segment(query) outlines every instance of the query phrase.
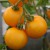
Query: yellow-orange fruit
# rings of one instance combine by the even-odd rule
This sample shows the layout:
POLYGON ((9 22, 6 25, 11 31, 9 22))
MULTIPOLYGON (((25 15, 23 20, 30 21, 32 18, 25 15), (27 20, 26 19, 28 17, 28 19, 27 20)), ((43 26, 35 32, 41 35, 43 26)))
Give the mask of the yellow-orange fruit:
POLYGON ((36 15, 34 15, 34 19, 26 24, 26 32, 29 37, 34 38, 40 38, 44 35, 46 34, 47 28, 47 24, 45 20, 40 16, 36 15))
POLYGON ((20 49, 26 46, 27 42, 28 42, 28 38, 26 34, 23 30, 20 30, 16 28, 11 28, 7 30, 4 37, 5 44, 10 48, 13 49, 20 49))
MULTIPOLYGON (((5 11, 3 15, 4 20, 6 23, 7 24, 10 26, 14 26, 13 27, 17 25, 23 13, 23 8, 21 7, 20 6, 19 10, 13 10, 11 5, 10 7, 8 7, 5 11)), ((22 24, 22 20, 23 20, 22 18, 21 22, 22 24)))

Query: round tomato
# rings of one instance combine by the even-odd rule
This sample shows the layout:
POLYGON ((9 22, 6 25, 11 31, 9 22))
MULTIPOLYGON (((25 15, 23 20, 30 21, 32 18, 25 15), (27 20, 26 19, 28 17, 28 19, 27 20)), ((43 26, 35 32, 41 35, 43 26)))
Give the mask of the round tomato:
POLYGON ((45 20, 40 16, 36 15, 34 15, 34 19, 26 24, 26 32, 29 37, 34 38, 39 38, 43 36, 45 33, 46 35, 47 28, 47 24, 45 20))
MULTIPOLYGON (((6 23, 7 24, 10 26, 16 26, 18 23, 23 13, 23 8, 21 7, 20 6, 19 10, 13 10, 12 7, 13 6, 9 7, 5 10, 5 11, 3 15, 4 20, 6 23)), ((23 17, 20 22, 22 23, 23 21, 24 23, 23 19, 23 17)))
POLYGON ((14 49, 20 49, 26 46, 27 42, 28 42, 28 38, 26 34, 23 30, 19 30, 19 29, 13 27, 13 28, 8 29, 6 32, 4 37, 5 43, 9 48, 14 49))

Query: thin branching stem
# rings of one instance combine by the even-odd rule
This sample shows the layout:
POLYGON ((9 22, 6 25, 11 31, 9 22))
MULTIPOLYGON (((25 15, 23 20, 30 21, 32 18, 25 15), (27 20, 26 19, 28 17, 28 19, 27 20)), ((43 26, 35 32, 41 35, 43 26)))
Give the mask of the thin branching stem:
POLYGON ((17 0, 19 1, 15 4, 16 7, 19 3, 20 1, 21 3, 21 0, 17 0))
POLYGON ((37 11, 35 0, 33 0, 33 4, 37 14, 39 14, 38 9, 37 11))
POLYGON ((26 8, 25 7, 24 5, 23 7, 24 9, 27 14, 30 15, 30 14, 26 8))

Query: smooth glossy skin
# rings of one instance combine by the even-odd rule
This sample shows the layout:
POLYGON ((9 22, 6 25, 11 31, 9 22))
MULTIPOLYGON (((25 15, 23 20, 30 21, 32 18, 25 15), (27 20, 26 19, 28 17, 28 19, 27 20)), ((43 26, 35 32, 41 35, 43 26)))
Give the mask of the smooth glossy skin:
POLYGON ((27 42, 28 42, 28 38, 26 34, 23 30, 20 30, 16 28, 11 28, 7 30, 4 37, 5 42, 8 47, 12 49, 20 49, 26 46, 27 42))
POLYGON ((27 23, 26 26, 26 32, 29 37, 37 39, 40 38, 45 34, 46 34, 47 28, 47 23, 46 22, 41 16, 35 15, 33 20, 27 23))
MULTIPOLYGON (((17 25, 23 13, 23 8, 21 7, 20 6, 19 10, 13 10, 11 5, 10 7, 8 7, 5 11, 3 15, 4 20, 6 23, 7 24, 10 26, 14 26, 13 27, 17 25)), ((22 24, 22 19, 21 22, 22 24)))

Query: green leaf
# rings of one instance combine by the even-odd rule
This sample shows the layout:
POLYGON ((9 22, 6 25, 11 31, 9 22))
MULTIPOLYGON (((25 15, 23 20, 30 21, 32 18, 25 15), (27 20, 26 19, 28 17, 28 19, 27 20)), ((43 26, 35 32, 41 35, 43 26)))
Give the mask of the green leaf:
POLYGON ((0 44, 0 50, 5 49, 6 49, 6 45, 4 44, 0 44))
POLYGON ((32 21, 34 18, 34 16, 28 16, 27 19, 28 21, 32 21))
POLYGON ((7 7, 11 5, 7 2, 1 2, 1 3, 3 7, 7 7))
POLYGON ((1 1, 9 1, 7 0, 0 0, 1 1))
POLYGON ((30 0, 28 1, 32 1, 34 0, 30 0))
POLYGON ((38 0, 37 6, 44 6, 50 1, 47 0, 38 0))
POLYGON ((28 5, 29 4, 25 4, 23 5, 30 14, 35 14, 36 10, 35 12, 34 6, 28 5))
POLYGON ((3 48, 3 44, 0 44, 0 49, 2 49, 3 48))

